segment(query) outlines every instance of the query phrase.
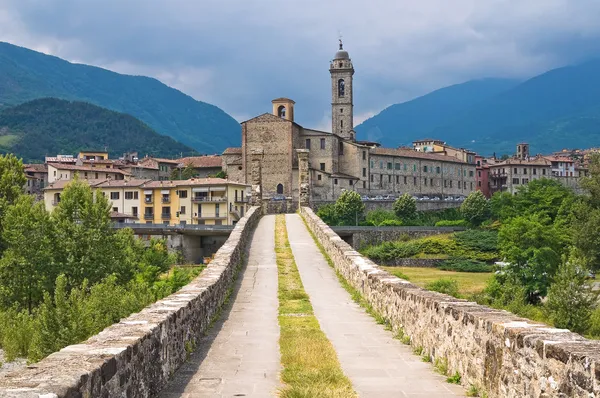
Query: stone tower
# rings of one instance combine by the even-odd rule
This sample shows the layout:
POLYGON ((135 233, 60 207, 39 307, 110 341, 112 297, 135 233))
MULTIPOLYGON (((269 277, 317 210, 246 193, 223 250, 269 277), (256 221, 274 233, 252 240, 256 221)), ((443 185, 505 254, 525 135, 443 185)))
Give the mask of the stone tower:
POLYGON ((352 82, 354 71, 351 60, 347 51, 343 50, 343 45, 340 39, 339 49, 330 65, 332 96, 332 133, 349 140, 354 140, 353 119, 353 82, 352 82))
POLYGON ((519 143, 517 146, 517 155, 516 153, 517 158, 522 160, 526 160, 528 159, 530 155, 529 150, 529 144, 527 143, 519 143))

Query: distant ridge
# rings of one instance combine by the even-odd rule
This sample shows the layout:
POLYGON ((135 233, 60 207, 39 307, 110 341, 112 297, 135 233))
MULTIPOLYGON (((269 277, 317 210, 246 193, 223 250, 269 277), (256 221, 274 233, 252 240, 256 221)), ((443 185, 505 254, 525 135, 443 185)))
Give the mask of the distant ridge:
POLYGON ((238 146, 240 138, 240 127, 237 121, 216 106, 195 100, 191 97, 156 80, 148 77, 123 75, 100 68, 81 64, 73 64, 61 59, 7 43, 0 42, 0 106, 4 107, 18 104, 40 98, 51 97, 69 100, 85 101, 105 108, 129 114, 139 119, 162 135, 166 135, 203 153, 219 153, 229 146, 238 146))
POLYGON ((54 156, 58 154, 75 154, 81 150, 98 149, 107 149, 111 157, 115 158, 128 151, 137 150, 140 156, 149 155, 161 157, 179 157, 183 154, 188 156, 195 154, 194 150, 168 137, 160 135, 143 123, 132 116, 105 109, 88 103, 47 98, 30 101, 12 108, 3 109, 0 113, 0 152, 11 152, 23 158, 25 162, 42 162, 47 155, 54 156))

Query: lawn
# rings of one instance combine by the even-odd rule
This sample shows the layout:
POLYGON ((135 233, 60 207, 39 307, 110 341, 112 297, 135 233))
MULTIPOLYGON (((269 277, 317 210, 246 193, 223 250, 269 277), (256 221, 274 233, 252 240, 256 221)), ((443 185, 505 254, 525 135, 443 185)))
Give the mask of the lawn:
POLYGON ((442 278, 449 279, 453 279, 457 281, 459 286, 459 291, 462 296, 467 296, 472 294, 481 292, 485 287, 487 280, 491 277, 492 273, 477 273, 465 272, 445 271, 434 268, 408 267, 381 267, 386 271, 399 277, 407 279, 416 285, 423 288, 429 283, 442 278))

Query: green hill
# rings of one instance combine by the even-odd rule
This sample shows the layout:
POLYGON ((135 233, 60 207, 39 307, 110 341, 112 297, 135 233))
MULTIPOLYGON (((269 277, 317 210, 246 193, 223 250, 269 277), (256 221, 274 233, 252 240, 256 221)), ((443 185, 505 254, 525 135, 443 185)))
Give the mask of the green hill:
POLYGON ((518 84, 512 81, 482 80, 445 88, 408 102, 391 106, 378 115, 366 121, 355 129, 366 139, 370 133, 381 131, 380 141, 386 145, 408 144, 416 138, 434 138, 443 140, 454 146, 466 147, 488 155, 494 152, 498 154, 514 152, 517 143, 523 141, 530 143, 532 153, 545 153, 566 148, 579 148, 600 146, 600 59, 578 65, 555 69, 518 84))
POLYGON ((140 156, 149 155, 161 157, 179 157, 181 153, 185 155, 195 153, 192 149, 168 137, 160 135, 143 123, 130 115, 108 110, 88 103, 47 98, 32 101, 0 111, 0 152, 13 152, 26 162, 43 161, 45 156, 54 156, 58 154, 74 154, 82 150, 107 148, 111 157, 115 158, 128 151, 137 150, 140 156))
MULTIPOLYGON (((366 120, 356 128, 359 138, 377 141, 388 147, 396 147, 402 145, 411 145, 414 140, 428 137, 436 127, 447 124, 457 118, 475 105, 498 94, 516 86, 519 82, 515 80, 503 79, 481 79, 451 86, 434 91, 428 94, 410 101, 390 106, 375 116, 366 120)), ((452 139, 442 134, 439 138, 453 143, 452 139)))
POLYGON ((102 107, 132 115, 144 122, 160 134, 169 136, 195 149, 201 153, 219 153, 229 146, 238 146, 240 139, 240 126, 234 119, 216 106, 195 100, 191 97, 152 78, 119 74, 100 68, 78 64, 73 64, 58 58, 6 43, 0 42, 0 106, 10 106, 40 98, 49 97, 88 102, 102 107))

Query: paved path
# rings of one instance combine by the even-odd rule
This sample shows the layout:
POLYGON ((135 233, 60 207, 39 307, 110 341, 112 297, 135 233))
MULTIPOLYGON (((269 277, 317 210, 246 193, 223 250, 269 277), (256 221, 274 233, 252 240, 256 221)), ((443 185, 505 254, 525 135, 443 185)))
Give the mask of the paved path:
POLYGON ((261 219, 251 242, 247 267, 240 276, 239 290, 230 297, 233 303, 229 312, 225 311, 221 318, 203 339, 198 350, 176 373, 175 377, 159 395, 164 398, 229 397, 239 396, 250 397, 265 397, 274 396, 279 384, 280 358, 278 342, 279 338, 277 284, 277 271, 274 248, 274 236, 275 216, 266 216, 261 219))
POLYGON ((446 383, 443 377, 433 372, 431 364, 422 362, 419 356, 412 354, 411 349, 392 337, 392 333, 383 329, 360 307, 352 301, 350 296, 341 286, 334 272, 327 263, 298 215, 285 215, 289 239, 304 287, 310 298, 316 316, 322 329, 334 346, 345 374, 350 378, 355 389, 361 397, 426 397, 431 398, 465 396, 462 387, 446 383))

